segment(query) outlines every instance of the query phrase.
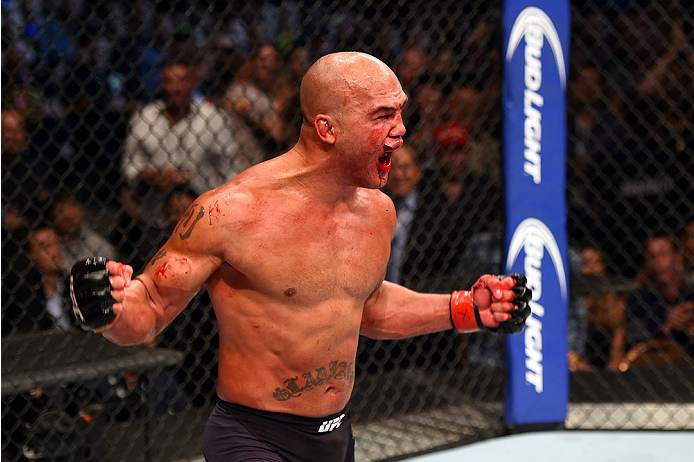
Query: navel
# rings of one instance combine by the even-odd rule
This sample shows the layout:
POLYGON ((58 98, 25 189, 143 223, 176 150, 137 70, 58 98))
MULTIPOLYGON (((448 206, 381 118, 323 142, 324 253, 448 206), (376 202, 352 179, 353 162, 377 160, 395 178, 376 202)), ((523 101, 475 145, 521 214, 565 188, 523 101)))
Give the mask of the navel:
POLYGON ((296 289, 294 288, 288 288, 284 291, 284 295, 288 297, 291 297, 295 295, 296 293, 296 289))

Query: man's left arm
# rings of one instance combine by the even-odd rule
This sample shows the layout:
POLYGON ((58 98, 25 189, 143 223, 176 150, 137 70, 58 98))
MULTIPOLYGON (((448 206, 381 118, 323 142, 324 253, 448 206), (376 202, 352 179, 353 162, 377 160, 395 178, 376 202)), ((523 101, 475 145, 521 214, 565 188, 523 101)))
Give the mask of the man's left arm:
POLYGON ((376 339, 394 339, 410 337, 454 328, 460 333, 487 330, 503 333, 516 333, 522 331, 526 319, 530 314, 529 302, 532 296, 531 290, 526 287, 526 278, 520 274, 503 277, 483 275, 469 291, 455 291, 451 294, 425 294, 416 292, 399 285, 385 281, 379 288, 365 303, 361 326, 361 334, 376 339))

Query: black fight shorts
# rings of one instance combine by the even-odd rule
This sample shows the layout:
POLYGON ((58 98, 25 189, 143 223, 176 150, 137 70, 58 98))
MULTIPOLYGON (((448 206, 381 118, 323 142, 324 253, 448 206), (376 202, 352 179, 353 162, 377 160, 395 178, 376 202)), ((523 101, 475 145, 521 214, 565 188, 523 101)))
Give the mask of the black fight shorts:
POLYGON ((339 413, 319 418, 312 418, 258 410, 224 401, 220 399, 208 419, 204 434, 204 455, 207 462, 269 461, 276 462, 354 462, 354 439, 352 433, 349 404, 339 413))

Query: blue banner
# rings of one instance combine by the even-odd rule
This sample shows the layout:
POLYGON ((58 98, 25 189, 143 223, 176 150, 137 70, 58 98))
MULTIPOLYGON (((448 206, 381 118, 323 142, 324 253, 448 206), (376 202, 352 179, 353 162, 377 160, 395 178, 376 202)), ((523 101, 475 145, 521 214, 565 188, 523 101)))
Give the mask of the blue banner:
POLYGON ((508 372, 505 423, 512 425, 563 423, 567 414, 569 381, 567 360, 568 274, 569 268, 567 254, 565 182, 566 164, 566 124, 565 101, 568 67, 570 16, 568 0, 507 0, 504 5, 503 24, 504 41, 503 46, 504 61, 503 84, 505 196, 506 204, 506 272, 524 273, 533 292, 532 311, 523 333, 507 337, 508 372))

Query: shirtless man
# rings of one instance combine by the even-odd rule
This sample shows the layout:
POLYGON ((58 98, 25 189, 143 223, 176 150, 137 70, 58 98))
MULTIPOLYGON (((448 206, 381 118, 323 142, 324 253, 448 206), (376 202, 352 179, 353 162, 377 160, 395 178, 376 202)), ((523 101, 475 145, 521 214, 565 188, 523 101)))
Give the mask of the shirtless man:
POLYGON ((362 53, 336 53, 321 58, 307 71, 301 86, 301 107, 304 117, 299 142, 286 154, 248 169, 227 184, 201 195, 190 207, 168 241, 134 280, 130 265, 109 261, 89 260, 73 268, 73 299, 78 318, 113 342, 124 345, 137 344, 158 333, 181 312, 204 283, 216 311, 220 339, 218 393, 220 400, 206 426, 204 452, 207 461, 269 460, 274 461, 352 461, 354 451, 348 405, 354 382, 354 366, 359 334, 378 339, 396 339, 455 328, 462 333, 487 328, 505 333, 520 332, 529 313, 530 292, 523 276, 504 277, 483 275, 470 291, 457 291, 452 294, 421 294, 383 280, 397 220, 393 202, 378 189, 386 183, 393 153, 401 146, 405 132, 401 112, 407 99, 396 76, 382 61, 362 53))

